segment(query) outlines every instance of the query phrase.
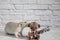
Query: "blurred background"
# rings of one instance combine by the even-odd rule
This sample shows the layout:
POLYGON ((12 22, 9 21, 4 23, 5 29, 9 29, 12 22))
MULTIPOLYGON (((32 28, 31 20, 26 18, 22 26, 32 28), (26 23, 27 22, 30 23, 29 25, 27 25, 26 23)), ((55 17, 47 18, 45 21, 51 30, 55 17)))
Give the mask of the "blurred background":
POLYGON ((0 26, 4 26, 6 23, 11 21, 14 22, 26 21, 30 22, 28 21, 36 21, 40 23, 42 25, 54 26, 54 27, 58 26, 59 28, 60 24, 60 0, 0 0, 0 26))

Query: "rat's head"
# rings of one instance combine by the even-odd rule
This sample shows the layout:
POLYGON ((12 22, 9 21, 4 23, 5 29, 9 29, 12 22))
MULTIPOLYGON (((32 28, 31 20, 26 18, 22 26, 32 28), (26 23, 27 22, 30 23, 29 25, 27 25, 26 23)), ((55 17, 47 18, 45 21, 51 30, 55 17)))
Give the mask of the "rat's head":
POLYGON ((35 29, 40 28, 40 24, 39 24, 36 22, 32 22, 28 24, 28 27, 32 28, 30 29, 34 31, 35 29))
POLYGON ((26 22, 21 22, 18 24, 22 27, 26 26, 28 23, 26 22))

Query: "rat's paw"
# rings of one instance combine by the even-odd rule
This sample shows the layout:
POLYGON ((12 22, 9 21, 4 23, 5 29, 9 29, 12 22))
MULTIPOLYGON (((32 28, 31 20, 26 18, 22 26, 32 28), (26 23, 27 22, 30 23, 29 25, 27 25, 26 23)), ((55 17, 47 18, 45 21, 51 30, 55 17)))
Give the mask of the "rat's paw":
POLYGON ((22 35, 18 32, 19 33, 15 33, 15 36, 18 38, 22 37, 20 36, 22 35))

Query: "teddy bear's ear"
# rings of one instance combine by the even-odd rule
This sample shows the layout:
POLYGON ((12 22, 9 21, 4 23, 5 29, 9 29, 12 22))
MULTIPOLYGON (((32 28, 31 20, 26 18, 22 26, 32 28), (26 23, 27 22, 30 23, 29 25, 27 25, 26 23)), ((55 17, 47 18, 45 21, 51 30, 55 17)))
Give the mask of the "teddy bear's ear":
POLYGON ((30 23, 29 22, 28 27, 30 27, 30 23))
POLYGON ((40 28, 40 24, 38 24, 39 29, 40 28))

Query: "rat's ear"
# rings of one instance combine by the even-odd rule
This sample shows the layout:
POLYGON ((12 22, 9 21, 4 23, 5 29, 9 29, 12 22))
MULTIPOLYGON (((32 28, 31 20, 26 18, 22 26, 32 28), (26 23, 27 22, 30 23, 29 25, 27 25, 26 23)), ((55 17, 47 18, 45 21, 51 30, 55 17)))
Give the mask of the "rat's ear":
POLYGON ((30 27, 30 23, 29 22, 28 27, 30 27))
POLYGON ((40 24, 38 24, 38 28, 40 28, 40 24))

